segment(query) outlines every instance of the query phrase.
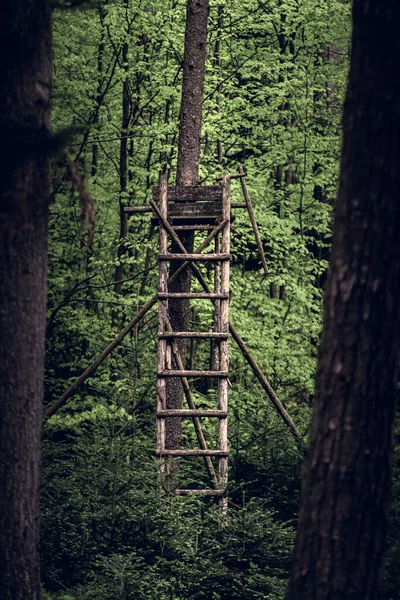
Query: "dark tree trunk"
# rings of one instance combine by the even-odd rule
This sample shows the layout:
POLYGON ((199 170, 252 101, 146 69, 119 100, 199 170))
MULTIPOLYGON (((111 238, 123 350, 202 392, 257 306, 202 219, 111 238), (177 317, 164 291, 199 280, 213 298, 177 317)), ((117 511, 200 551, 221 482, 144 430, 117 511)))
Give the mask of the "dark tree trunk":
POLYGON ((0 9, 0 137, 4 151, 0 164, 0 441, 0 596, 2 600, 40 600, 40 582, 38 545, 39 533, 39 476, 43 386, 46 292, 47 206, 49 189, 48 162, 45 151, 50 123, 51 71, 51 20, 49 3, 44 0, 3 0, 0 9))
MULTIPOLYGON (((177 178, 177 185, 191 186, 197 184, 200 153, 200 143, 205 66, 207 45, 208 0, 188 0, 186 21, 181 108, 178 153, 177 178)), ((169 314, 172 327, 174 331, 188 330, 189 314, 189 301, 184 300, 169 300, 169 314)), ((179 379, 172 379, 167 381, 167 408, 178 409, 182 407, 183 399, 183 388, 179 379)), ((166 419, 166 449, 178 448, 180 444, 181 432, 181 424, 179 418, 166 419)), ((170 291, 179 292, 185 292, 190 290, 191 278, 191 270, 187 268, 179 279, 170 287, 170 291)), ((190 233, 179 236, 188 251, 192 253, 194 235, 190 233)), ((186 343, 179 339, 178 346, 184 362, 186 357, 186 343)), ((171 275, 179 266, 181 262, 171 265, 171 275)), ((173 243, 171 252, 179 252, 179 248, 173 243)))
POLYGON ((398 240, 400 228, 400 79, 396 76, 400 51, 398 27, 400 20, 400 3, 396 0, 353 1, 354 28, 350 77, 344 115, 344 132, 339 197, 337 202, 332 253, 325 302, 324 325, 316 383, 316 397, 310 437, 310 447, 305 470, 297 538, 288 596, 289 600, 369 600, 378 598, 386 535, 391 473, 391 457, 400 339, 399 332, 400 310, 400 246, 398 240))

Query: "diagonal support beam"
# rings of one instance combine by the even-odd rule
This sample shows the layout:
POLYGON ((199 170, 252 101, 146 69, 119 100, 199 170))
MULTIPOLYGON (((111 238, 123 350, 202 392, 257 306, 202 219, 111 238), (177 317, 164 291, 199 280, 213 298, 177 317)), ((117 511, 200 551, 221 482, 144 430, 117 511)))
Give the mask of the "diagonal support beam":
POLYGON ((245 174, 242 165, 239 168, 239 173, 241 185, 246 204, 253 230, 255 236, 258 249, 261 259, 265 275, 268 275, 268 268, 263 247, 258 227, 253 208, 250 196, 248 190, 245 178, 245 174))

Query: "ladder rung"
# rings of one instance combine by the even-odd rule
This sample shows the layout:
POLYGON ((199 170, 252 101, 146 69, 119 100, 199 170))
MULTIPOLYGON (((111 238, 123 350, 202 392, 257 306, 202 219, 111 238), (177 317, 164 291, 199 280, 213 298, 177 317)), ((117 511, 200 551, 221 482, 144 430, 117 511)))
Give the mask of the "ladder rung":
POLYGON ((228 371, 213 371, 191 370, 174 370, 165 370, 157 375, 160 377, 203 377, 228 378, 228 371))
POLYGON ((225 333, 221 332, 190 332, 181 331, 177 332, 159 332, 158 336, 163 339, 168 338, 200 338, 227 339, 229 334, 226 331, 225 333))
MULTIPOLYGON (((172 226, 174 230, 205 231, 210 231, 214 229, 218 224, 221 218, 221 217, 198 218, 196 223, 192 221, 194 220, 187 218, 182 219, 176 217, 168 218, 168 223, 172 226)), ((158 217, 153 217, 151 220, 152 225, 159 226, 160 222, 158 217)), ((231 226, 230 229, 233 230, 232 224, 236 216, 231 216, 230 219, 231 226)))
POLYGON ((191 225, 173 225, 173 229, 175 230, 190 231, 197 231, 195 230, 204 231, 212 231, 215 227, 217 225, 210 225, 195 224, 191 225))
POLYGON ((171 298, 184 299, 229 299, 229 293, 213 293, 191 292, 158 292, 158 298, 163 299, 171 298))
POLYGON ((166 450, 156 450, 156 454, 160 456, 217 456, 226 457, 230 455, 227 451, 216 450, 186 449, 170 450, 164 449, 166 450))
POLYGON ((169 409, 160 411, 155 415, 159 418, 174 417, 210 417, 227 418, 228 414, 226 411, 219 410, 197 409, 182 409, 176 410, 169 409))
POLYGON ((231 254, 223 253, 215 254, 207 253, 194 254, 178 253, 170 253, 168 254, 160 254, 158 259, 167 261, 176 260, 180 260, 184 261, 188 260, 193 261, 218 261, 231 260, 231 254))
POLYGON ((216 490, 210 489, 176 489, 174 492, 175 495, 188 495, 193 494, 209 496, 219 496, 223 495, 225 490, 221 489, 214 489, 216 490))

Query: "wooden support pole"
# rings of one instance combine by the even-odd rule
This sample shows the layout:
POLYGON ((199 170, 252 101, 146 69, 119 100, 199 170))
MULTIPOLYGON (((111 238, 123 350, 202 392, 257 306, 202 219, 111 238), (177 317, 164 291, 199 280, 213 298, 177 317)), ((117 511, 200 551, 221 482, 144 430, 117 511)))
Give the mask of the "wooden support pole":
POLYGON ((239 173, 241 185, 247 208, 250 218, 254 234, 255 234, 256 240, 262 263, 264 271, 267 276, 268 272, 268 268, 261 239, 252 204, 250 196, 248 190, 245 178, 245 174, 241 165, 239 168, 239 173))
MULTIPOLYGON (((157 419, 156 428, 156 449, 160 465, 159 465, 162 478, 165 471, 165 466, 162 461, 162 453, 165 449, 165 443, 166 439, 165 430, 165 419, 157 419)), ((162 174, 160 178, 160 211, 163 217, 166 221, 168 214, 167 187, 167 179, 166 174, 162 174)), ((158 306, 158 330, 162 332, 166 330, 168 318, 168 299, 160 299, 158 306)), ((157 378, 157 393, 156 410, 159 412, 166 409, 166 381, 162 378, 157 378)), ((158 372, 164 371, 167 367, 167 341, 164 339, 158 339, 158 345, 157 362, 158 372)), ((160 260, 159 267, 159 293, 168 293, 168 264, 166 260, 160 260)), ((160 253, 167 253, 168 234, 161 221, 160 223, 159 230, 159 245, 160 253)))
MULTIPOLYGON (((222 217, 229 221, 222 232, 221 247, 222 253, 230 253, 230 175, 225 175, 223 181, 222 217)), ((229 329, 229 298, 220 300, 220 316, 219 320, 221 333, 228 333, 229 329)), ((218 409, 222 411, 228 411, 228 379, 220 379, 218 389, 218 409)), ((219 420, 219 444, 220 450, 227 453, 229 452, 228 439, 228 418, 219 420)), ((220 341, 219 348, 219 370, 228 372, 229 365, 228 344, 228 339, 220 341)), ((221 265, 221 293, 229 293, 230 285, 230 264, 224 260, 221 265)), ((218 478, 220 487, 224 488, 228 480, 228 456, 219 458, 218 478)), ((220 503, 222 510, 227 510, 227 498, 221 498, 220 503)))

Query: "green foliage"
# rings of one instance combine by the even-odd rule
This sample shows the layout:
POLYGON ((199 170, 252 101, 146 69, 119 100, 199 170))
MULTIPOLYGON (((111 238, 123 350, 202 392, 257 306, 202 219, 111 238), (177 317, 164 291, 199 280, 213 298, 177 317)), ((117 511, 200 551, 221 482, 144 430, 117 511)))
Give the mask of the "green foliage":
MULTIPOLYGON (((68 593, 73 598, 116 600, 128 598, 282 598, 294 534, 293 525, 284 521, 269 502, 256 497, 242 488, 232 489, 232 497, 236 498, 225 517, 214 503, 204 504, 201 499, 163 496, 157 490, 156 465, 150 457, 149 439, 142 433, 150 423, 140 414, 130 415, 126 412, 108 410, 107 417, 103 414, 96 419, 83 420, 67 429, 54 424, 48 427, 44 447, 44 477, 42 510, 44 579, 49 590, 61 581, 68 582, 68 593)), ((48 598, 63 598, 58 593, 48 598)))
MULTIPOLYGON (((42 574, 48 600, 189 599, 283 599, 298 504, 301 455, 234 343, 230 343, 230 506, 225 523, 212 500, 161 496, 157 490, 157 467, 154 457, 154 414, 157 320, 153 309, 56 416, 44 425, 42 505, 42 574)), ((228 0, 211 2, 200 172, 201 183, 212 183, 224 171, 236 172, 239 163, 244 165, 270 272, 265 280, 247 212, 237 211, 232 233, 231 318, 303 435, 307 436, 317 351, 322 319, 321 304, 330 246, 332 206, 336 195, 341 136, 340 119, 346 77, 349 24, 348 3, 320 0, 228 0)), ((166 167, 171 185, 175 176, 185 18, 184 4, 173 1, 102 0, 89 10, 54 11, 54 132, 74 131, 68 152, 87 179, 89 193, 98 206, 92 246, 81 233, 80 196, 60 157, 53 169, 54 191, 50 214, 46 403, 55 400, 156 290, 157 237, 146 214, 132 218, 125 235, 122 207, 147 203, 160 171, 166 167), (129 96, 129 125, 122 127, 122 96, 124 84, 129 96)), ((185 487, 208 485, 202 461, 182 461, 180 476, 185 487)), ((192 304, 191 325, 203 329, 212 317, 211 307, 198 300, 192 304)), ((215 390, 195 382, 193 390, 198 407, 215 407, 215 390)), ((200 364, 209 365, 211 347, 203 341, 193 348, 200 364)), ((197 446, 191 423, 183 423, 183 445, 197 446)), ((203 424, 208 443, 215 439, 215 425, 209 419, 203 424)), ((232 183, 233 201, 243 201, 239 182, 232 183)))

